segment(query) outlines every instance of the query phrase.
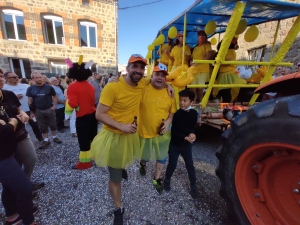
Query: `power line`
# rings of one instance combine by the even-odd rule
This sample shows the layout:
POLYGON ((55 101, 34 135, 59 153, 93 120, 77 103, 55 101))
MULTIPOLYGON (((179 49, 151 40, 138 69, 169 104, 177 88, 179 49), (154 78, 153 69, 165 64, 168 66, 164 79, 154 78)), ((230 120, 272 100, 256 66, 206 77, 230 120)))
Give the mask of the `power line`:
POLYGON ((152 4, 163 1, 165 0, 158 0, 156 1, 155 1, 148 3, 137 5, 128 7, 118 8, 119 10, 123 10, 133 8, 147 5, 152 4))

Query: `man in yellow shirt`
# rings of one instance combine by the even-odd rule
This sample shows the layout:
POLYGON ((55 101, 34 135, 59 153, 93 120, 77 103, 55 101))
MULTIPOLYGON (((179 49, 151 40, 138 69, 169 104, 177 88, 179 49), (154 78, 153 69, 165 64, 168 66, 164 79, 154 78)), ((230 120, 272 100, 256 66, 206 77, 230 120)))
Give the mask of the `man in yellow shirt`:
MULTIPOLYGON (((195 60, 209 60, 212 56, 213 52, 211 47, 211 43, 207 40, 207 36, 205 32, 206 31, 200 30, 198 33, 198 43, 196 47, 194 49, 192 55, 192 59, 195 60)), ((204 84, 209 81, 211 70, 212 69, 210 64, 206 63, 207 64, 198 63, 200 64, 193 64, 189 69, 189 70, 193 70, 194 78, 192 84, 204 84)), ((196 98, 193 102, 196 102, 197 97, 199 102, 201 102, 203 95, 203 88, 199 88, 195 89, 191 90, 194 91, 196 98)))
POLYGON ((158 61, 163 64, 168 66, 168 71, 170 71, 171 70, 173 65, 172 61, 171 61, 166 53, 167 52, 171 52, 171 51, 174 46, 172 42, 174 40, 168 37, 168 43, 161 45, 161 46, 158 51, 158 55, 160 55, 160 59, 158 61))
MULTIPOLYGON (((103 123, 102 129, 94 139, 91 145, 91 156, 97 165, 103 167, 108 167, 110 177, 109 184, 109 191, 116 207, 114 211, 114 224, 123 224, 123 219, 124 209, 121 203, 121 182, 122 178, 127 179, 127 175, 125 168, 133 164, 133 162, 141 157, 141 151, 139 137, 137 133, 137 125, 133 123, 134 119, 138 114, 142 93, 147 84, 151 81, 143 78, 147 62, 145 58, 138 54, 134 54, 129 58, 127 68, 127 76, 121 77, 118 82, 109 82, 104 88, 101 93, 100 101, 97 107, 96 116, 97 120, 103 123)), ((171 90, 169 85, 168 90, 171 90)))
POLYGON ((150 160, 156 160, 156 166, 155 175, 153 179, 153 183, 157 191, 161 193, 163 189, 162 185, 162 181, 160 177, 163 167, 167 160, 168 148, 171 137, 169 129, 169 126, 173 119, 173 115, 176 111, 175 99, 170 97, 165 87, 166 77, 168 75, 167 68, 164 64, 159 63, 154 69, 151 78, 151 82, 146 87, 143 92, 140 107, 138 119, 138 131, 140 138, 140 143, 142 151, 142 155, 140 165, 140 171, 141 175, 146 175, 146 162, 150 160))
POLYGON ((191 50, 189 46, 189 45, 186 44, 184 54, 183 52, 183 32, 178 32, 177 38, 176 45, 171 51, 171 54, 169 51, 165 51, 169 58, 173 63, 173 67, 172 70, 173 70, 179 66, 183 65, 182 64, 182 55, 183 53, 185 57, 184 58, 184 64, 189 66, 189 64, 191 56, 191 50))

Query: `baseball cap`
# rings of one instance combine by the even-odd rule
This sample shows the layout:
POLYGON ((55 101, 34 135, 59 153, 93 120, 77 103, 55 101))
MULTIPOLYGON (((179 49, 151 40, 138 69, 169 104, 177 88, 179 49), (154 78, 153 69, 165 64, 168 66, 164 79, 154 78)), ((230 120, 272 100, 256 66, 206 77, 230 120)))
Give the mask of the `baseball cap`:
POLYGON ((167 68, 167 66, 161 63, 159 63, 153 70, 153 72, 158 72, 162 71, 163 72, 167 75, 168 75, 167 68))
POLYGON ((128 61, 128 63, 132 63, 140 61, 146 64, 147 66, 147 61, 142 55, 138 54, 135 54, 131 55, 131 56, 128 61))

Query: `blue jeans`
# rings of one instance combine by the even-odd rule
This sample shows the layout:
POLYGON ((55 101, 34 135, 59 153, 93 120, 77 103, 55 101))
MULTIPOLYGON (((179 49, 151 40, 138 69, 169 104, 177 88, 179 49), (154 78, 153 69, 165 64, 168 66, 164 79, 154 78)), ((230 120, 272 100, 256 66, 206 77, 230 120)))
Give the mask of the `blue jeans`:
POLYGON ((0 184, 1 182, 3 187, 2 196, 2 202, 6 212, 6 216, 11 216, 16 213, 20 215, 22 219, 24 224, 31 224, 34 220, 33 212, 32 191, 32 187, 30 182, 27 178, 19 165, 16 161, 13 156, 0 161, 0 184))
POLYGON ((193 162, 192 153, 192 144, 186 145, 174 145, 170 144, 169 149, 169 162, 167 167, 165 179, 166 181, 170 181, 171 178, 177 166, 178 159, 180 154, 183 157, 188 174, 191 186, 191 187, 195 186, 196 182, 195 169, 193 162))

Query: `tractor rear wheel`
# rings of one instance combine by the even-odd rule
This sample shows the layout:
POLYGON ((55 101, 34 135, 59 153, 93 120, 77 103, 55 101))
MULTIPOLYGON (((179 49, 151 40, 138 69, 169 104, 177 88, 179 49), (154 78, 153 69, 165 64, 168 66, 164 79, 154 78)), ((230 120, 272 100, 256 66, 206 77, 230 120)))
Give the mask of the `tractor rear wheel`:
POLYGON ((299 224, 300 218, 300 95, 271 100, 261 103, 251 108, 246 112, 235 118, 231 122, 231 127, 222 134, 222 145, 217 152, 219 163, 216 173, 220 179, 221 183, 220 195, 226 200, 229 206, 230 216, 233 219, 235 224, 248 224, 289 225, 299 224))

